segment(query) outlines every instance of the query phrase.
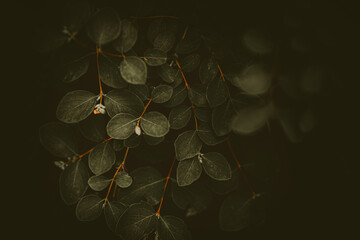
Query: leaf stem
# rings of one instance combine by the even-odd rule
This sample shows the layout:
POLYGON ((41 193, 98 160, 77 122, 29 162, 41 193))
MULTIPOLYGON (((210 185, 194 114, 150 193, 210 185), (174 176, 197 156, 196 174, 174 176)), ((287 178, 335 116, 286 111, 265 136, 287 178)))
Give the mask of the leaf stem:
MULTIPOLYGON (((94 150, 95 147, 92 148, 86 152, 69 161, 66 162, 66 164, 68 164, 72 163, 81 158, 85 156, 90 153, 90 152, 94 150)), ((105 140, 101 143, 104 143, 109 141, 113 139, 114 138, 109 138, 105 140)))
POLYGON ((166 189, 167 187, 168 181, 169 181, 172 170, 175 164, 176 158, 176 156, 174 156, 174 158, 168 174, 166 180, 163 193, 158 209, 156 215, 158 218, 160 215, 160 213, 164 198, 166 189))
POLYGON ((122 163, 120 164, 115 173, 110 184, 107 194, 105 198, 105 202, 107 200, 109 195, 114 181, 119 171, 125 163, 128 153, 130 147, 127 147, 122 163))
POLYGON ((122 54, 115 54, 110 52, 102 51, 102 53, 107 55, 121 58, 125 58, 126 56, 122 54))
POLYGON ((182 38, 183 40, 186 36, 188 30, 188 26, 187 25, 182 36, 182 38))
POLYGON ((137 126, 139 126, 140 121, 142 117, 146 111, 152 100, 152 98, 150 98, 144 109, 137 122, 137 126))
POLYGON ((99 53, 100 53, 103 51, 99 49, 97 45, 96 47, 96 51, 97 61, 97 66, 98 78, 99 82, 100 96, 100 104, 102 104, 103 92, 102 87, 100 74, 99 67, 99 53))
POLYGON ((227 142, 227 143, 234 160, 235 160, 237 165, 244 180, 244 181, 248 187, 252 195, 253 196, 257 195, 256 194, 248 180, 247 175, 240 163, 234 151, 231 143, 229 139, 227 142))
MULTIPOLYGON (((188 92, 190 90, 190 88, 187 82, 186 78, 178 61, 179 60, 174 60, 176 61, 176 65, 177 65, 180 71, 184 81, 185 85, 187 89, 188 92)), ((198 129, 198 125, 195 111, 195 107, 192 101, 189 98, 189 100, 191 104, 192 109, 194 116, 195 125, 196 129, 198 129)))

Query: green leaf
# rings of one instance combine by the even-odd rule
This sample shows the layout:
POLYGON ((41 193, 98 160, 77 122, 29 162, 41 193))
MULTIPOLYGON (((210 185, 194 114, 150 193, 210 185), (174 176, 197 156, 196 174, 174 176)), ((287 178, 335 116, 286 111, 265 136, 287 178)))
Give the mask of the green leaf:
POLYGON ((270 74, 262 65, 258 64, 254 64, 247 67, 240 73, 238 74, 233 74, 230 80, 233 85, 241 89, 250 95, 260 95, 266 93, 269 89, 271 85, 271 78, 270 74))
POLYGON ((179 85, 179 86, 173 89, 173 93, 169 101, 165 102, 163 105, 164 107, 171 108, 175 107, 179 105, 186 99, 187 93, 186 87, 183 85, 179 85))
POLYGON ((229 137, 225 136, 220 136, 222 137, 217 136, 211 128, 209 124, 210 123, 203 123, 199 125, 198 130, 197 132, 200 139, 207 145, 213 146, 223 142, 229 137))
POLYGON ((180 105, 171 109, 169 116, 169 121, 171 130, 172 129, 180 129, 186 126, 188 123, 192 115, 191 106, 180 105))
POLYGON ((97 191, 101 191, 103 190, 110 184, 111 180, 104 176, 98 176, 94 175, 88 179, 88 184, 92 190, 97 191))
POLYGON ((190 87, 188 92, 188 96, 190 100, 195 106, 202 107, 207 107, 208 105, 206 95, 206 90, 204 86, 197 86, 195 85, 190 87))
POLYGON ((59 180, 59 185, 60 195, 64 202, 68 205, 72 205, 78 202, 79 200, 85 193, 88 188, 88 183, 89 175, 88 170, 85 164, 79 159, 75 162, 70 164, 61 174, 59 180))
POLYGON ((91 195, 87 195, 81 198, 76 207, 76 216, 78 220, 83 221, 93 221, 100 217, 102 210, 103 203, 105 200, 96 195, 92 194, 91 195))
POLYGON ((90 53, 83 56, 77 57, 72 59, 61 67, 59 75, 61 75, 61 78, 63 82, 69 83, 74 81, 78 79, 87 73, 90 63, 90 56, 94 53, 90 53))
POLYGON ((254 107, 254 106, 244 108, 239 110, 231 119, 230 123, 230 127, 234 132, 239 134, 242 135, 246 135, 251 134, 257 131, 266 125, 267 122, 272 113, 272 106, 269 104, 265 106, 258 106, 254 107))
POLYGON ((126 113, 120 113, 116 115, 108 122, 107 127, 107 132, 109 136, 115 139, 119 139, 122 140, 126 139, 132 135, 136 126, 138 118, 130 114, 126 113))
POLYGON ((99 70, 101 81, 108 86, 114 88, 118 88, 118 89, 126 87, 128 85, 125 81, 121 76, 119 68, 120 60, 120 59, 114 57, 108 56, 104 54, 100 54, 99 57, 99 70))
POLYGON ((145 142, 151 146, 153 146, 157 145, 162 142, 165 138, 164 136, 160 137, 153 137, 148 135, 144 135, 144 138, 145 142))
POLYGON ((225 157, 221 154, 216 152, 210 152, 202 155, 201 156, 202 164, 204 169, 208 176, 209 176, 214 179, 219 181, 223 181, 231 179, 231 169, 229 164, 225 157))
POLYGON ((227 232, 235 231, 239 231, 244 229, 255 223, 254 215, 256 215, 257 201, 258 197, 254 197, 244 196, 240 194, 235 192, 227 197, 223 202, 220 208, 219 215, 219 222, 220 228, 224 231, 229 231, 227 232))
POLYGON ((200 121, 207 122, 207 123, 211 121, 211 109, 207 108, 201 108, 195 107, 195 114, 196 116, 200 121))
POLYGON ((131 185, 133 181, 132 177, 126 172, 120 172, 116 175, 115 179, 115 183, 121 188, 126 188, 130 186, 131 186, 131 185))
POLYGON ((124 140, 124 146, 127 147, 134 148, 140 145, 142 138, 142 136, 140 135, 138 135, 135 133, 133 134, 128 138, 124 140))
POLYGON ((125 205, 119 202, 115 201, 106 201, 104 212, 105 218, 107 225, 112 232, 115 232, 116 230, 116 225, 118 221, 127 209, 128 207, 125 205))
POLYGON ((45 124, 39 128, 39 135, 40 141, 44 148, 52 154, 57 157, 67 158, 71 158, 78 155, 79 150, 78 145, 76 141, 75 133, 72 127, 69 126, 62 123, 56 122, 53 122, 45 124))
POLYGON ((170 125, 166 117, 162 113, 154 111, 143 114, 145 115, 140 119, 140 125, 145 134, 146 134, 153 137, 160 137, 164 136, 169 132, 170 126, 170 125))
POLYGON ((174 68, 167 64, 162 64, 158 69, 158 74, 165 82, 169 83, 178 82, 178 81, 182 82, 182 78, 181 73, 178 69, 174 68))
POLYGON ((155 230, 157 217, 156 219, 155 212, 151 206, 144 202, 134 204, 129 207, 121 217, 118 222, 116 228, 116 234, 120 236, 123 240, 141 240, 153 231, 155 230))
POLYGON ((100 47, 116 39, 119 35, 121 31, 121 22, 119 17, 117 13, 113 10, 109 8, 105 8, 98 11, 92 18, 89 22, 87 28, 87 33, 89 38, 96 44, 100 47))
POLYGON ((143 101, 149 100, 150 96, 149 90, 148 86, 144 84, 145 85, 129 85, 129 90, 135 94, 143 101))
POLYGON ((151 95, 152 98, 155 103, 163 103, 169 101, 173 93, 173 89, 171 86, 167 85, 159 85, 153 89, 151 95))
POLYGON ((199 68, 199 76, 200 82, 204 85, 206 85, 214 79, 217 75, 219 71, 216 63, 213 58, 207 58, 202 61, 199 68))
POLYGON ((144 52, 144 56, 146 59, 146 63, 150 66, 159 66, 165 63, 166 63, 167 57, 167 53, 159 49, 153 48, 152 49, 148 49, 144 52))
POLYGON ((188 130, 188 131, 181 133, 176 139, 174 143, 175 151, 177 159, 177 160, 182 161, 182 160, 191 158, 197 155, 200 151, 202 147, 202 143, 197 134, 196 130, 188 130))
POLYGON ((141 59, 135 56, 129 56, 125 58, 124 58, 122 62, 120 64, 120 71, 121 75, 124 79, 124 80, 130 84, 138 85, 145 84, 147 79, 147 67, 144 61, 141 59))
POLYGON ((224 103, 227 99, 229 94, 229 90, 225 82, 219 77, 215 78, 208 84, 208 85, 206 89, 206 97, 209 103, 212 108, 216 107, 224 103))
POLYGON ((177 182, 179 186, 183 187, 191 184, 200 178, 202 171, 202 167, 200 162, 199 161, 198 156, 195 156, 195 157, 181 161, 179 163, 177 169, 177 182))
POLYGON ((231 132, 229 122, 232 117, 234 113, 234 109, 233 108, 230 100, 212 110, 211 119, 212 127, 216 135, 221 136, 223 136, 231 132))
POLYGON ((151 205, 155 205, 159 203, 162 196, 165 180, 159 171, 151 167, 142 167, 136 169, 129 174, 133 177, 133 182, 129 188, 125 188, 118 192, 118 200, 123 203, 130 204, 138 202, 142 199, 145 198, 151 205))
POLYGON ((175 42, 175 36, 173 32, 168 31, 164 31, 164 32, 159 33, 154 40, 154 48, 156 48, 161 50, 164 52, 168 52, 173 46, 175 42))
POLYGON ((141 99, 136 95, 128 90, 124 89, 122 90, 112 90, 105 95, 104 96, 104 104, 108 113, 109 116, 112 117, 119 113, 127 113, 131 114, 135 116, 140 116, 144 108, 144 105, 141 99))
POLYGON ((87 118, 79 123, 79 128, 82 135, 87 139, 94 142, 100 142, 108 138, 106 131, 106 126, 107 122, 104 115, 99 114, 97 115, 93 114, 95 115, 91 115, 87 118))
POLYGON ((274 48, 274 43, 269 33, 262 29, 251 29, 244 33, 243 38, 242 36, 243 43, 252 53, 257 54, 268 54, 272 52, 274 48))
POLYGON ((112 147, 111 143, 107 142, 103 143, 101 143, 96 146, 90 153, 88 162, 90 170, 96 175, 100 175, 110 170, 114 164, 116 159, 115 152, 112 147))
POLYGON ((196 53, 186 56, 180 63, 181 67, 183 71, 189 73, 195 70, 199 66, 200 62, 200 55, 196 53))
POLYGON ((171 197, 176 206, 181 209, 186 210, 186 215, 187 217, 196 215, 202 212, 208 208, 212 204, 213 199, 211 191, 207 188, 207 184, 199 178, 199 180, 188 186, 183 187, 179 187, 177 183, 172 183, 172 193, 171 197))
POLYGON ((61 99, 57 107, 56 114, 57 118, 61 121, 65 123, 76 123, 81 121, 85 119, 93 112, 98 96, 90 92, 83 90, 74 90, 76 91, 69 92, 61 99))
POLYGON ((115 49, 117 51, 123 54, 127 52, 132 49, 136 42, 138 37, 138 31, 137 27, 134 22, 131 21, 127 19, 122 19, 121 33, 118 38, 114 41, 112 45, 115 49))
POLYGON ((189 234, 190 236, 189 230, 188 232, 187 226, 182 219, 178 218, 177 217, 168 215, 163 217, 161 215, 158 221, 157 230, 158 235, 160 240, 186 240, 190 239, 189 234))

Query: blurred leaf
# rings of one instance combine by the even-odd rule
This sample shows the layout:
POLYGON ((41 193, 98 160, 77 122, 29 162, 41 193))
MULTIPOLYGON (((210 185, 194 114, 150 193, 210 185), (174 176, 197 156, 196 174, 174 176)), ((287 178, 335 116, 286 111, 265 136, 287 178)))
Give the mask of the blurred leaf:
POLYGON ((118 38, 114 41, 112 45, 115 49, 117 51, 123 54, 127 52, 132 49, 136 42, 138 37, 138 30, 136 25, 131 21, 127 19, 123 19, 121 23, 121 33, 118 38))
POLYGON ((123 189, 118 192, 118 200, 124 203, 129 204, 138 202, 143 198, 147 200, 151 205, 155 205, 159 203, 162 196, 165 180, 159 171, 151 167, 142 167, 136 169, 129 174, 133 177, 133 182, 130 187, 123 189))
POLYGON ((137 203, 130 206, 120 218, 116 226, 116 234, 120 236, 123 240, 141 240, 153 231, 155 230, 156 224, 156 220, 155 212, 150 205, 144 202, 140 202, 142 203, 137 203))
POLYGON ((251 29, 244 33, 242 40, 243 40, 244 45, 253 53, 258 54, 268 54, 272 52, 274 48, 274 43, 270 35, 266 30, 260 29, 251 29))
POLYGON ((134 131, 138 118, 130 114, 126 113, 120 113, 116 115, 108 122, 107 127, 107 132, 109 136, 115 139, 119 139, 122 140, 126 139, 132 135, 134 131))
POLYGON ((153 137, 160 137, 164 136, 169 132, 170 126, 170 125, 166 117, 162 113, 154 111, 146 113, 145 113, 143 117, 141 118, 140 125, 145 134, 146 134, 153 137))
POLYGON ((125 90, 112 90, 105 95, 104 96, 104 104, 108 113, 109 116, 112 117, 119 113, 127 113, 131 114, 135 116, 139 116, 142 112, 144 108, 144 105, 141 99, 136 95, 128 90, 124 89, 125 90))
POLYGON ((226 136, 222 136, 220 137, 216 135, 210 126, 209 123, 203 123, 199 125, 197 132, 200 139, 206 144, 212 146, 216 145, 225 141, 228 137, 226 136))
POLYGON ((186 56, 180 63, 181 67, 183 71, 188 73, 193 71, 198 68, 198 67, 200 63, 200 55, 196 53, 186 56))
POLYGON ((231 131, 229 124, 229 118, 230 120, 234 113, 234 110, 230 100, 229 100, 217 107, 212 110, 211 119, 212 127, 214 131, 217 136, 223 136, 227 134, 231 131))
POLYGON ((101 216, 103 203, 105 200, 96 195, 92 194, 91 195, 87 195, 81 198, 76 207, 76 216, 78 220, 83 221, 92 221, 97 219, 97 218, 101 216))
POLYGON ((164 31, 164 32, 159 33, 154 40, 154 48, 156 48, 161 50, 164 52, 168 52, 173 46, 175 42, 175 36, 173 32, 168 31, 164 31))
POLYGON ((98 176, 94 175, 88 179, 88 184, 92 190, 96 191, 100 191, 104 190, 110 183, 111 181, 112 180, 104 176, 100 175, 98 176))
POLYGON ((179 86, 173 89, 173 93, 169 101, 165 102, 163 105, 164 107, 171 108, 175 107, 179 105, 186 99, 187 93, 186 87, 183 85, 179 85, 179 86))
POLYGON ((78 79, 87 73, 88 71, 89 66, 90 62, 90 56, 94 53, 90 53, 79 57, 78 56, 69 60, 67 63, 62 66, 61 67, 59 75, 60 75, 63 82, 69 83, 74 81, 78 79))
POLYGON ((155 39, 161 34, 165 32, 175 33, 177 29, 176 24, 173 20, 169 19, 165 19, 163 18, 161 19, 157 19, 151 22, 148 28, 147 35, 149 41, 154 45, 155 45, 155 39))
POLYGON ((117 58, 105 55, 106 54, 100 54, 99 57, 99 70, 101 81, 108 86, 114 88, 118 88, 118 89, 126 87, 128 85, 125 81, 121 76, 119 68, 120 60, 117 58))
POLYGON ((191 106, 179 105, 179 106, 172 108, 170 112, 169 117, 170 128, 173 129, 180 129, 186 126, 188 123, 192 115, 191 106))
POLYGON ((154 137, 147 135, 143 135, 145 142, 151 146, 157 145, 162 142, 165 138, 164 136, 160 137, 154 137))
POLYGON ((88 162, 90 170, 96 175, 100 175, 110 170, 114 164, 116 159, 115 151, 114 151, 110 142, 104 142, 106 143, 101 143, 99 144, 90 152, 88 162))
POLYGON ((150 96, 149 89, 147 85, 145 84, 143 85, 129 85, 129 90, 135 94, 143 101, 149 100, 150 96))
POLYGON ((217 66, 216 63, 213 58, 207 58, 202 61, 199 68, 199 76, 200 82, 204 85, 206 85, 214 79, 217 75, 219 71, 217 66))
POLYGON ((131 186, 131 185, 133 181, 132 177, 126 172, 118 172, 118 173, 115 178, 115 183, 121 188, 126 188, 130 186, 131 186))
POLYGON ((152 98, 155 103, 163 103, 169 101, 173 93, 173 89, 171 86, 167 85, 159 85, 153 89, 151 95, 152 98))
POLYGON ((56 113, 56 117, 61 121, 65 123, 76 123, 81 121, 88 117, 93 111, 96 103, 98 96, 90 92, 83 90, 74 90, 76 91, 69 92, 61 99, 57 107, 56 113))
POLYGON ((120 65, 120 72, 125 81, 131 84, 138 85, 145 84, 147 79, 147 67, 144 61, 139 58, 135 56, 127 56, 129 57, 124 58, 120 65))
POLYGON ((228 97, 229 93, 229 90, 225 82, 219 77, 216 78, 215 78, 207 85, 206 92, 206 97, 209 103, 212 108, 216 107, 224 103, 228 97))
POLYGON ((190 239, 189 234, 190 234, 187 228, 187 226, 183 220, 174 216, 167 215, 167 216, 162 217, 161 215, 158 221, 157 230, 158 235, 160 240, 188 240, 190 239))
POLYGON ((159 75, 165 82, 170 83, 177 82, 179 79, 181 83, 182 82, 182 78, 181 74, 179 70, 172 67, 167 64, 162 64, 158 70, 158 73, 159 75))
POLYGON ((113 10, 109 8, 103 8, 96 13, 90 20, 87 27, 87 33, 89 38, 96 44, 101 48, 102 46, 115 40, 119 35, 121 31, 121 22, 119 17, 117 13, 113 10))
POLYGON ((231 179, 231 169, 229 164, 225 157, 221 154, 217 152, 210 152, 202 155, 201 154, 202 165, 207 175, 214 179, 219 181, 223 181, 231 179))
POLYGON ((152 49, 148 49, 144 52, 144 56, 146 59, 146 63, 150 66, 159 66, 165 63, 166 63, 167 57, 167 53, 159 49, 153 48, 152 49))
POLYGON ((180 187, 186 186, 191 184, 200 178, 202 171, 202 167, 200 162, 199 161, 198 156, 195 156, 195 157, 181 161, 179 163, 177 167, 177 171, 176 173, 177 178, 177 182, 180 187))
POLYGON ((128 207, 125 205, 119 202, 115 201, 106 201, 104 212, 105 218, 107 225, 112 232, 115 232, 116 230, 116 225, 118 221, 126 210, 127 210, 128 207))
POLYGON ((87 139, 94 142, 100 142, 108 138, 106 131, 106 126, 107 122, 104 115, 99 114, 97 115, 91 115, 87 118, 79 123, 79 128, 82 135, 87 139))
POLYGON ((44 148, 52 154, 57 157, 61 157, 66 158, 77 156, 79 151, 78 145, 76 141, 75 134, 73 128, 69 126, 62 123, 56 122, 53 122, 45 124, 39 128, 39 135, 40 141, 44 148))
POLYGON ((195 107, 195 114, 197 118, 201 121, 206 122, 210 122, 211 120, 211 109, 207 108, 201 108, 195 107))
POLYGON ((70 164, 61 174, 59 180, 59 185, 60 195, 64 202, 68 205, 72 205, 78 202, 79 200, 85 193, 88 188, 88 183, 89 175, 88 170, 85 164, 80 159, 75 162, 70 164))
POLYGON ((197 155, 200 151, 202 147, 202 143, 197 134, 196 130, 188 130, 188 131, 181 133, 176 139, 174 143, 175 151, 177 159, 177 160, 182 161, 182 160, 191 158, 197 155))
POLYGON ((190 87, 188 92, 188 96, 191 102, 196 106, 200 107, 204 107, 208 106, 206 95, 206 90, 204 86, 199 86, 195 85, 190 87))

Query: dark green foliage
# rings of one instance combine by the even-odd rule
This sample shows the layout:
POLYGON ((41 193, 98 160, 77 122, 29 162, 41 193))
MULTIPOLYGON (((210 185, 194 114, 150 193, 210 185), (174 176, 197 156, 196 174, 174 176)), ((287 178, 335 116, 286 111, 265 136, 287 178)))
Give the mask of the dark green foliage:
POLYGON ((96 219, 101 215, 103 202, 106 200, 100 198, 99 196, 95 195, 91 194, 93 195, 87 195, 82 198, 81 198, 76 207, 76 217, 81 221, 92 221, 96 219))

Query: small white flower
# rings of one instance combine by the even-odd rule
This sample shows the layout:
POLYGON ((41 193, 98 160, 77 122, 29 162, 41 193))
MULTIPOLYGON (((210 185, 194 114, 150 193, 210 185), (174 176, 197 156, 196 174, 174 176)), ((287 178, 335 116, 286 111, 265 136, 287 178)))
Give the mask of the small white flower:
POLYGON ((61 170, 65 170, 66 166, 67 166, 65 162, 61 161, 55 161, 54 163, 56 167, 60 168, 61 170))
POLYGON ((106 110, 105 112, 105 107, 104 105, 99 103, 100 104, 95 105, 94 114, 105 114, 106 110))
POLYGON ((135 128, 135 132, 138 136, 141 135, 141 128, 137 125, 135 128))

